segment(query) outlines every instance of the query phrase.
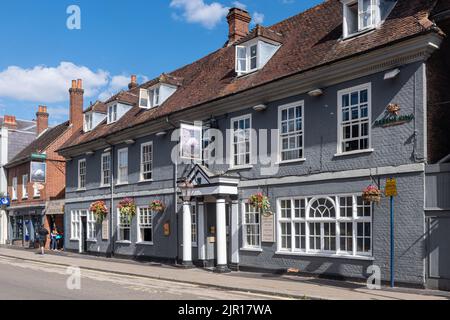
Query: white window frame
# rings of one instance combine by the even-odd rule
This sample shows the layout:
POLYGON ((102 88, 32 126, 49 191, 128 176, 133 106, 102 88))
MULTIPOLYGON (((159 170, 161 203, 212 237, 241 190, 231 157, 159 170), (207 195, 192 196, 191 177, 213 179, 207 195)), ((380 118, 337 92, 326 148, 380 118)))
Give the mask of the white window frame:
POLYGON ((87 230, 86 229, 87 240, 92 242, 97 240, 96 231, 97 233, 96 226, 97 223, 96 218, 94 212, 90 211, 88 211, 87 214, 86 222, 87 230))
POLYGON ((13 177, 12 182, 12 200, 17 200, 18 198, 18 179, 17 177, 13 177))
POLYGON ((111 153, 107 152, 109 153, 103 153, 101 157, 101 182, 100 186, 103 187, 107 187, 111 185, 111 181, 112 175, 111 176, 112 171, 111 162, 111 153), (108 183, 105 183, 105 177, 106 179, 105 173, 106 169, 105 171, 105 159, 109 159, 107 163, 109 168, 108 169, 108 183))
POLYGON ((381 23, 380 4, 380 0, 370 0, 371 2, 370 7, 374 8, 371 15, 372 23, 364 27, 362 22, 362 18, 364 13, 362 10, 363 6, 363 0, 341 0, 344 6, 343 15, 344 19, 343 28, 344 34, 344 38, 348 38, 373 29, 377 27, 381 23), (351 32, 349 29, 348 23, 349 17, 348 18, 349 11, 348 7, 357 3, 356 23, 357 27, 357 31, 351 32))
POLYGON ((24 174, 26 175, 22 175, 22 199, 28 199, 28 184, 29 178, 28 174, 24 174))
POLYGON ((146 244, 153 245, 154 243, 154 217, 153 213, 149 207, 138 207, 137 209, 138 213, 137 226, 137 243, 142 244, 146 244), (143 240, 142 229, 151 229, 152 239, 151 241, 145 241, 143 240), (145 223, 145 224, 142 223, 142 219, 143 211, 148 211, 145 213, 149 215, 149 223, 145 223))
POLYGON ((342 155, 360 153, 373 152, 372 143, 372 86, 371 82, 349 88, 338 91, 337 96, 338 101, 337 105, 338 123, 338 134, 337 155, 342 155), (359 141, 365 137, 361 135, 361 124, 367 122, 368 128, 368 137, 367 135, 368 143, 366 149, 361 149, 350 151, 343 151, 343 146, 344 140, 353 140, 351 139, 343 139, 343 129, 344 125, 342 116, 343 108, 342 97, 345 95, 350 95, 350 100, 351 98, 351 93, 357 91, 360 99, 360 91, 367 90, 368 97, 367 108, 368 116, 362 120, 360 116, 360 109, 361 103, 358 103, 358 114, 359 116, 357 121, 351 121, 351 100, 350 101, 349 119, 348 123, 359 123, 359 141))
POLYGON ((252 118, 252 114, 248 114, 232 118, 230 121, 230 135, 231 133, 230 142, 230 168, 233 169, 247 168, 252 166, 253 160, 253 133, 252 118), (234 123, 243 120, 245 120, 249 118, 249 163, 241 164, 236 164, 234 160, 235 160, 234 147, 235 144, 234 139, 235 136, 234 123))
POLYGON ((235 51, 235 69, 238 75, 239 76, 251 73, 260 69, 260 52, 261 50, 259 40, 258 40, 249 42, 244 45, 237 45, 235 51), (246 53, 245 60, 245 70, 241 70, 239 62, 244 59, 239 57, 239 50, 243 50, 244 48, 246 53), (256 67, 251 69, 251 63, 253 58, 256 58, 256 67), (256 46, 256 57, 252 57, 251 49, 256 46))
POLYGON ((80 240, 81 236, 81 231, 80 227, 81 221, 81 210, 72 210, 71 213, 71 235, 70 240, 74 241, 75 240, 80 240))
POLYGON ((242 213, 242 249, 251 249, 249 250, 255 249, 257 250, 262 249, 262 226, 261 222, 262 214, 255 209, 251 207, 247 201, 241 203, 242 213), (259 240, 257 244, 249 244, 248 239, 247 229, 247 225, 255 226, 257 223, 247 223, 247 214, 259 215, 258 234, 252 234, 252 236, 256 236, 259 240), (247 207, 252 210, 254 211, 247 211, 247 207))
MULTIPOLYGON (((365 258, 373 258, 373 204, 365 205, 370 211, 370 216, 358 216, 358 198, 362 199, 361 194, 335 194, 337 195, 306 197, 283 197, 277 199, 277 254, 308 255, 334 257, 365 258), (327 199, 331 201, 335 208, 336 216, 333 218, 311 218, 309 215, 312 203, 318 199, 327 199), (358 251, 358 239, 357 228, 359 223, 370 223, 370 250, 367 252, 358 251), (328 223, 335 224, 336 233, 335 237, 336 247, 335 251, 324 250, 325 244, 324 224, 328 223), (341 223, 348 223, 352 225, 352 251, 341 249, 341 231, 340 229, 341 223), (295 223, 304 223, 305 229, 305 250, 295 248, 295 223), (320 223, 320 250, 311 249, 310 238, 311 233, 310 226, 313 223, 320 223), (282 240, 281 223, 291 223, 291 231, 290 235, 291 245, 290 249, 282 248, 282 240), (347 198, 352 197, 352 217, 341 216, 340 205, 341 198, 347 198), (282 218, 281 213, 281 201, 291 201, 291 218, 282 218), (304 201, 304 217, 295 218, 295 200, 304 201)), ((342 238, 347 238, 347 236, 342 236, 342 238)))
POLYGON ((86 159, 80 159, 78 162, 78 190, 84 190, 86 189, 87 175, 87 164, 86 159), (84 180, 84 185, 82 185, 82 179, 81 164, 84 163, 84 176, 83 174, 84 180))
POLYGON ((149 109, 151 104, 150 103, 150 93, 148 89, 140 89, 139 102, 139 106, 140 108, 149 109), (142 100, 145 99, 147 100, 147 104, 142 104, 142 100))
POLYGON ((128 184, 129 174, 129 159, 128 148, 122 148, 117 151, 117 184, 121 185, 126 184, 128 184), (127 161, 126 168, 127 172, 126 175, 126 179, 122 179, 124 178, 121 176, 121 168, 125 168, 125 166, 122 166, 121 162, 120 158, 121 159, 120 155, 126 152, 126 157, 127 161))
POLYGON ((119 209, 117 209, 117 242, 127 243, 131 243, 132 236, 131 232, 132 228, 132 219, 127 223, 122 223, 121 218, 123 217, 122 216, 119 209), (129 230, 129 239, 122 239, 122 233, 121 235, 122 230, 124 230, 127 229, 129 230))
POLYGON ((278 159, 279 163, 286 163, 304 161, 306 160, 305 153, 305 116, 304 99, 299 101, 279 106, 278 111, 278 133, 279 137, 278 142, 278 159), (296 108, 297 107, 301 107, 302 116, 301 117, 301 124, 302 128, 300 131, 296 131, 292 133, 284 134, 287 136, 301 136, 302 142, 302 147, 299 149, 289 149, 286 151, 301 150, 302 152, 302 157, 295 159, 286 160, 282 160, 282 155, 283 149, 282 138, 283 140, 282 125, 282 113, 284 110, 288 110, 292 108, 296 108))
POLYGON ((89 112, 84 115, 84 120, 85 130, 83 131, 87 132, 92 131, 93 127, 93 113, 91 112, 89 112))
POLYGON ((108 106, 107 119, 108 124, 110 124, 115 122, 119 119, 117 119, 118 113, 118 106, 117 104, 113 104, 108 106))
POLYGON ((154 158, 153 145, 153 141, 141 144, 140 153, 140 181, 143 182, 153 181, 153 162, 154 158), (148 162, 144 162, 144 148, 147 148, 145 147, 150 147, 150 159, 148 162), (150 174, 152 178, 148 179, 145 179, 145 174, 150 174), (150 170, 145 171, 146 164, 149 164, 150 168, 150 170))

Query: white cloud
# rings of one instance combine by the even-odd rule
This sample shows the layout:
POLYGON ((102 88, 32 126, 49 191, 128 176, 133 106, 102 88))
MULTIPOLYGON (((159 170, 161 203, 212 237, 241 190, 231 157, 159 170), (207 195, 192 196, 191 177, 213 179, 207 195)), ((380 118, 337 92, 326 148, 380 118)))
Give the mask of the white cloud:
MULTIPOLYGON (((122 90, 127 89, 128 89, 128 85, 130 82, 130 76, 122 75, 118 75, 112 77, 107 88, 99 94, 98 99, 102 101, 104 101, 108 99, 115 94, 122 90)), ((140 75, 142 76, 138 76, 138 83, 144 83, 148 81, 148 77, 140 75)))
POLYGON ((208 4, 203 0, 171 0, 170 7, 178 9, 183 10, 182 15, 187 22, 194 23, 199 23, 203 26, 208 29, 212 29, 221 21, 222 21, 227 14, 229 9, 220 3, 215 2, 208 4))
POLYGON ((70 62, 61 62, 57 67, 37 66, 29 69, 25 69, 17 66, 11 66, 0 72, 0 97, 23 101, 30 101, 44 103, 52 103, 66 101, 68 98, 68 90, 73 79, 82 79, 86 97, 92 97, 98 95, 101 87, 107 86, 109 79, 109 73, 102 70, 93 71, 84 66, 78 66, 70 62))
POLYGON ((234 7, 244 10, 247 10, 247 5, 244 4, 238 1, 234 1, 233 4, 234 7))
POLYGON ((254 24, 263 24, 265 16, 264 14, 258 12, 254 12, 253 16, 252 21, 254 24))

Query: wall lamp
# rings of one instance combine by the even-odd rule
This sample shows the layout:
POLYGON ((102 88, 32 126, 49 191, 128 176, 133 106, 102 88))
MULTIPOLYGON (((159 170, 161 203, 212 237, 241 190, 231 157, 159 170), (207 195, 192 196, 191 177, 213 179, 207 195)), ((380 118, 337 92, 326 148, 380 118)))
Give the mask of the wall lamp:
POLYGON ((85 155, 90 156, 94 154, 96 152, 92 151, 88 151, 88 153, 87 151, 85 155))
POLYGON ((125 140, 125 144, 130 145, 134 144, 135 142, 135 140, 131 139, 127 140, 125 140))
POLYGON ((167 135, 167 131, 162 131, 155 134, 157 135, 155 136, 159 137, 163 137, 167 135))
POLYGON ((384 78, 384 80, 387 80, 396 78, 400 73, 401 72, 399 68, 398 68, 391 70, 385 73, 384 78))
POLYGON ((309 97, 310 96, 313 97, 317 97, 323 95, 323 90, 321 89, 315 89, 308 92, 309 97))
POLYGON ((258 112, 261 112, 267 109, 267 106, 263 104, 259 104, 261 105, 254 106, 253 109, 254 110, 258 112))

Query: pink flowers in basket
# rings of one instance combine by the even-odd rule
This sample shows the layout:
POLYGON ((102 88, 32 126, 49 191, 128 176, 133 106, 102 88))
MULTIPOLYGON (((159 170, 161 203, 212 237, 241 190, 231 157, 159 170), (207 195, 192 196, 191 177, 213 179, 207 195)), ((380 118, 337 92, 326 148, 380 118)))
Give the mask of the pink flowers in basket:
POLYGON ((150 210, 154 212, 159 213, 163 212, 165 210, 165 206, 163 202, 160 200, 155 200, 151 202, 150 206, 150 210))
POLYGON ((373 185, 371 185, 369 186, 363 190, 363 194, 362 196, 364 201, 367 202, 374 202, 379 203, 381 200, 382 193, 380 189, 377 187, 373 185))
POLYGON ((108 213, 108 210, 104 201, 96 201, 91 204, 89 209, 96 217, 98 222, 102 223, 108 213))
POLYGON ((250 205, 251 206, 256 209, 261 210, 263 214, 270 213, 270 209, 271 207, 270 202, 267 196, 266 197, 262 192, 251 195, 248 201, 250 205))
POLYGON ((119 202, 118 207, 121 214, 130 216, 134 216, 136 213, 136 205, 133 199, 129 198, 125 198, 119 202))

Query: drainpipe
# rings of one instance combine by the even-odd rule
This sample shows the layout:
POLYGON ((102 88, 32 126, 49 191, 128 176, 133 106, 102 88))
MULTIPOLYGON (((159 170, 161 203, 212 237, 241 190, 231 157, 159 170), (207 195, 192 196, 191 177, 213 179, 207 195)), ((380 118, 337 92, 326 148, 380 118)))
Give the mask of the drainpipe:
POLYGON ((115 235, 114 230, 115 232, 113 220, 114 218, 114 198, 115 182, 114 167, 115 169, 114 158, 115 150, 114 146, 110 142, 106 141, 110 149, 111 165, 111 169, 110 167, 111 172, 110 191, 110 209, 109 230, 109 234, 111 250, 111 257, 114 257, 115 249, 115 235))

